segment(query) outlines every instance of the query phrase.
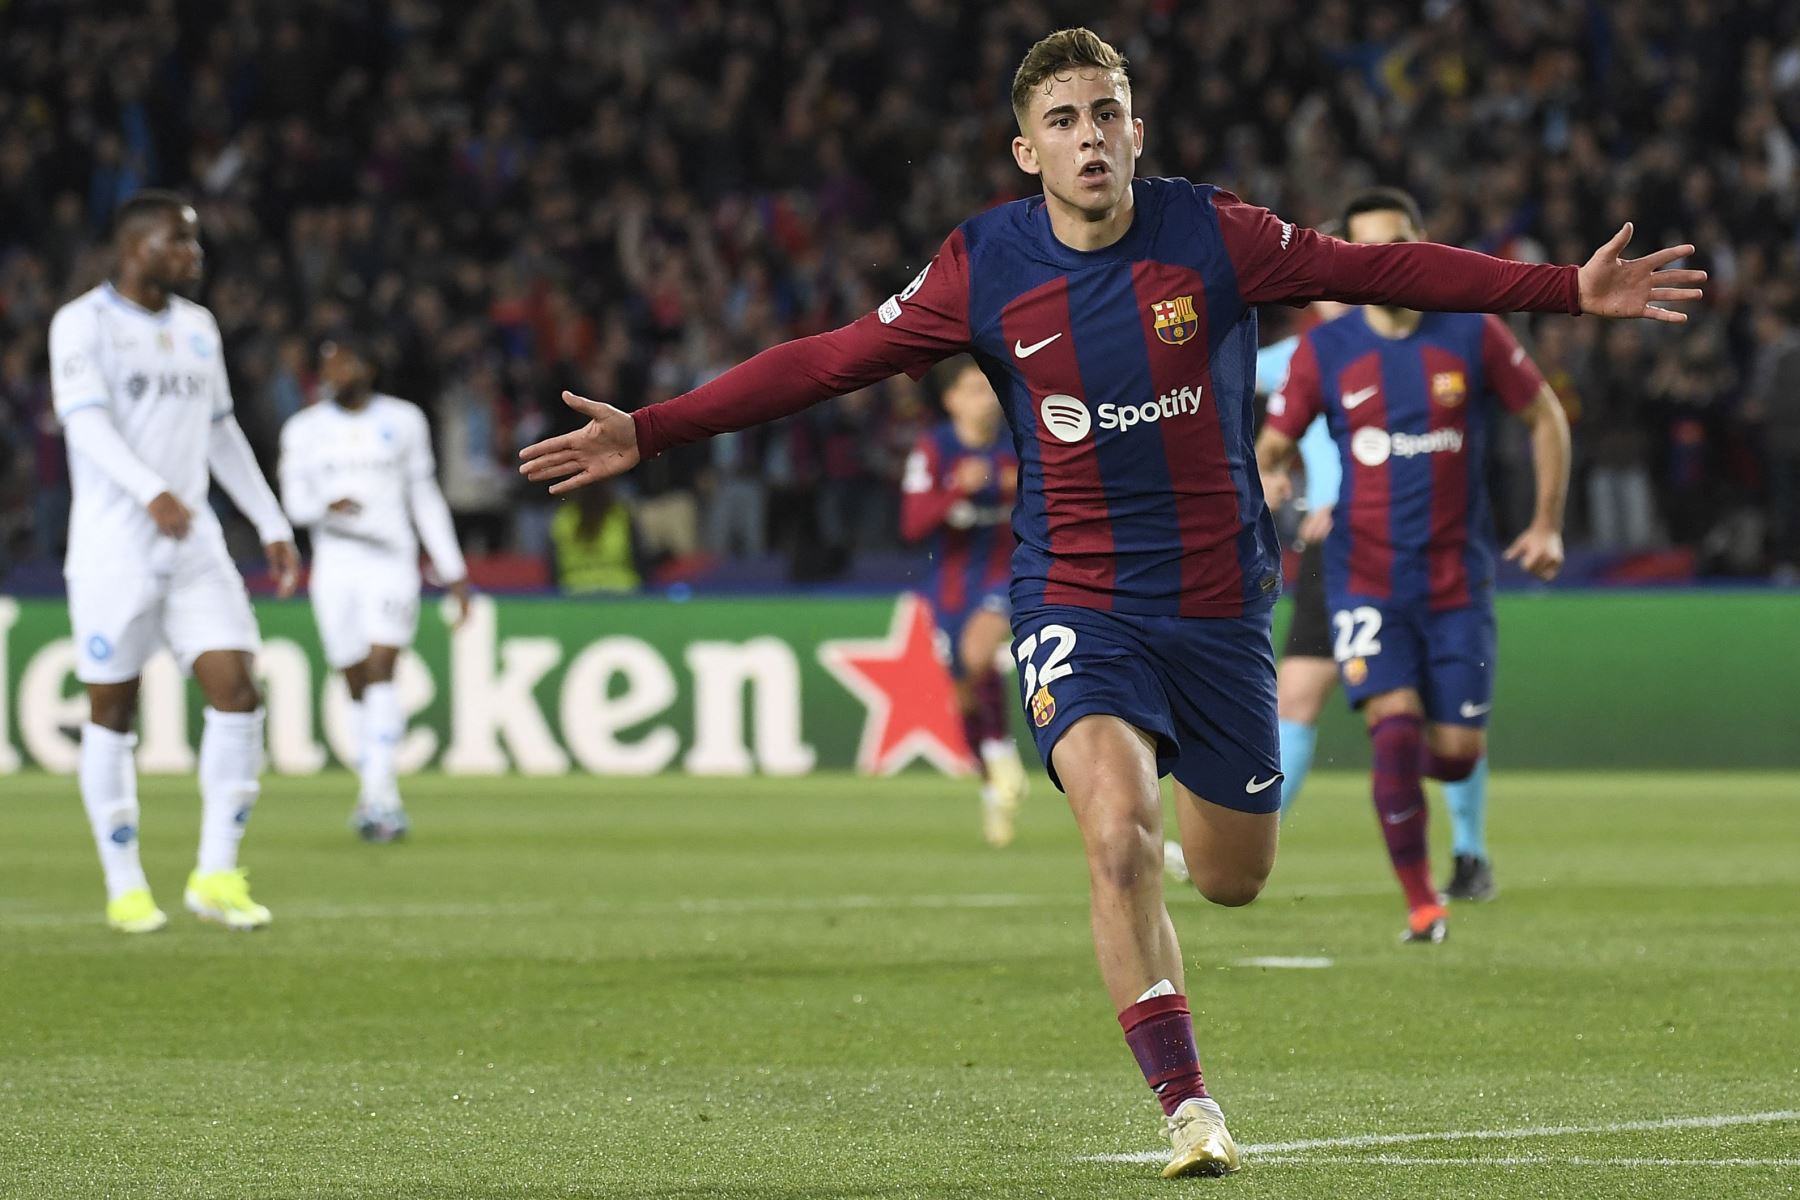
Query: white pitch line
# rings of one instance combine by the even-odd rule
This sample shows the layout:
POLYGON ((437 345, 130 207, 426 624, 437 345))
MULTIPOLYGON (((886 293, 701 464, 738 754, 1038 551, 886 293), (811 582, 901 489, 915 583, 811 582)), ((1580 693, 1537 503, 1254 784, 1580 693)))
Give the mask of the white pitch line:
POLYGON ((1281 969, 1315 970, 1328 968, 1334 965, 1334 960, 1328 957, 1318 956, 1257 956, 1235 959, 1234 965, 1242 967, 1281 969))
MULTIPOLYGON (((1760 1168, 1800 1166, 1800 1158, 1735 1158, 1605 1157, 1533 1155, 1490 1157, 1469 1156, 1455 1157, 1415 1157, 1391 1154, 1371 1155, 1281 1156, 1256 1158, 1255 1166, 1286 1165, 1472 1166, 1512 1166, 1545 1165, 1581 1167, 1717 1167, 1760 1168)), ((1165 1161, 1166 1154, 1153 1161, 1165 1161)))
MULTIPOLYGON (((1539 1126, 1499 1129, 1361 1135, 1249 1145, 1242 1146, 1243 1154, 1295 1161, 1323 1161, 1308 1155, 1304 1160, 1291 1156, 1313 1150, 1354 1149, 1436 1142, 1650 1132, 1683 1129, 1709 1129, 1800 1121, 1800 1110, 1778 1110, 1758 1113, 1670 1118, 1589 1125, 1539 1126)), ((1151 1163, 1167 1161, 1167 1150, 1083 1156, 1076 1161, 1098 1162, 1151 1163)), ((1360 1157, 1354 1161, 1371 1161, 1360 1157)))
MULTIPOLYGON (((656 902, 464 902, 426 903, 398 901, 392 904, 299 904, 279 906, 278 915, 292 921, 516 918, 567 915, 736 915, 879 910, 983 910, 1086 905, 1086 897, 1076 894, 1057 895, 1001 894, 854 895, 775 898, 690 898, 656 902)), ((0 928, 52 927, 97 924, 101 917, 85 910, 79 913, 66 911, 0 911, 0 928)))
POLYGON ((1421 1133, 1356 1135, 1336 1138, 1311 1139, 1246 1146, 1245 1153, 1277 1154, 1318 1149, 1356 1148, 1413 1144, 1438 1141, 1482 1140, 1663 1131, 1679 1129, 1705 1129, 1799 1121, 1800 1110, 1779 1110, 1757 1113, 1658 1119, 1575 1126, 1536 1126, 1497 1130, 1470 1130, 1421 1133))

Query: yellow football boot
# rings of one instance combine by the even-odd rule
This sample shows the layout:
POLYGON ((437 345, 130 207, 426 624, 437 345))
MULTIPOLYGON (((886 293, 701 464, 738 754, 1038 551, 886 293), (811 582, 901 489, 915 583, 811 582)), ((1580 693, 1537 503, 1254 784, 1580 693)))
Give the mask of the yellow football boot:
POLYGON ((167 923, 167 917, 155 902, 148 888, 138 888, 127 892, 108 903, 106 913, 108 925, 113 929, 125 933, 147 933, 162 929, 167 923))
POLYGON ((247 873, 243 868, 205 873, 193 872, 186 883, 185 903, 189 911, 202 919, 216 922, 233 931, 249 931, 264 928, 272 921, 270 910, 250 899, 247 884, 247 873))
POLYGON ((1212 1099, 1192 1098, 1181 1103, 1174 1114, 1166 1119, 1165 1127, 1173 1148, 1172 1157, 1161 1173, 1163 1178, 1194 1176, 1220 1176, 1237 1171, 1242 1166, 1239 1151, 1227 1128, 1220 1107, 1212 1099))

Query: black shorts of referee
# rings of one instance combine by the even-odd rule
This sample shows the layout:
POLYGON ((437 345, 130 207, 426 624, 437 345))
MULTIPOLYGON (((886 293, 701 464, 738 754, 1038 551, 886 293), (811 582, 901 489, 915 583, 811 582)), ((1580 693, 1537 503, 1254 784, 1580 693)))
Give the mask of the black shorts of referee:
POLYGON ((1334 657, 1323 575, 1323 541, 1306 544, 1302 549, 1297 579, 1293 591, 1293 611, 1285 642, 1284 657, 1298 656, 1330 659, 1334 657))

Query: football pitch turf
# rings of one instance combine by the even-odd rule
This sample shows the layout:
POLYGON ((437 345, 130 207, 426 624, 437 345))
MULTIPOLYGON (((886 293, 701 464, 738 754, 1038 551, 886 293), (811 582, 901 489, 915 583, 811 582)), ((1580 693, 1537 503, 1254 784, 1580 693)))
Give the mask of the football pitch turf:
MULTIPOLYGON (((1447 945, 1400 947, 1401 907, 1359 775, 1323 772, 1309 784, 1266 895, 1247 910, 1215 909, 1187 890, 1171 893, 1207 1076, 1248 1159, 1230 1180, 1158 1180, 1159 1111, 1137 1073, 1099 984, 1088 933, 1084 868, 1070 816, 1041 778, 1010 850, 983 848, 968 784, 919 775, 886 780, 412 779, 415 840, 392 848, 358 844, 346 829, 347 776, 271 780, 245 845, 256 896, 276 914, 266 933, 230 935, 179 911, 199 813, 189 780, 145 781, 145 861, 170 928, 131 938, 104 929, 99 873, 72 780, 27 775, 0 779, 0 1196, 26 1198, 905 1197, 1767 1197, 1800 1191, 1800 775, 1514 774, 1499 768, 1490 802, 1500 899, 1454 912, 1447 945)), ((1436 806, 1433 834, 1442 863, 1446 822, 1436 806)))

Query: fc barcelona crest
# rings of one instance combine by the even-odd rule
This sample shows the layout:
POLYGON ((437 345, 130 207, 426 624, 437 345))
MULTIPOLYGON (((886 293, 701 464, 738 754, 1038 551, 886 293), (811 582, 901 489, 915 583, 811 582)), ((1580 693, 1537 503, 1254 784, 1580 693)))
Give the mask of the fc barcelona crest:
POLYGON ((1160 340, 1169 345, 1182 345, 1193 339, 1199 331, 1199 321, 1191 294, 1151 303, 1155 332, 1160 340))
POLYGON ((1047 686, 1041 686, 1031 699, 1030 706, 1033 721, 1038 728, 1044 728, 1053 720, 1056 712, 1056 703, 1047 686))
POLYGON ((1465 401, 1467 393, 1467 381, 1463 371, 1442 371, 1432 373, 1431 386, 1432 398, 1437 402, 1447 407, 1456 407, 1465 401))

